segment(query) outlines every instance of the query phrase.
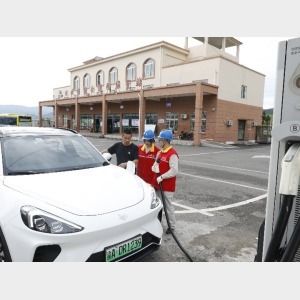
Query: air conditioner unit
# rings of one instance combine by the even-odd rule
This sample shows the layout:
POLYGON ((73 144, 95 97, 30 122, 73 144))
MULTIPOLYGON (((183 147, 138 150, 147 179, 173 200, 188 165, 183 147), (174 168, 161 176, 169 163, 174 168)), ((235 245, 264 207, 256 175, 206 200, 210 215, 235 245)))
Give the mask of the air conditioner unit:
POLYGON ((226 123, 227 126, 232 126, 233 125, 233 121, 231 120, 227 120, 226 123))
POLYGON ((252 123, 252 127, 254 127, 258 126, 258 123, 254 121, 252 123))
POLYGON ((184 120, 188 119, 188 115, 186 114, 181 114, 181 119, 184 120))

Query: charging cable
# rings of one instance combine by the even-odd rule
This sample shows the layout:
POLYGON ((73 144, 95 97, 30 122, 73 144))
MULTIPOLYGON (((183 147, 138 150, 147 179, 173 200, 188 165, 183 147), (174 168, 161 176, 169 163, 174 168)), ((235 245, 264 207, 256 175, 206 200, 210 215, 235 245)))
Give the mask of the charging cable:
MULTIPOLYGON (((174 232, 170 223, 168 214, 166 209, 165 198, 164 192, 162 186, 162 182, 159 183, 159 184, 162 200, 165 214, 169 230, 170 230, 171 234, 179 247, 183 252, 189 260, 190 262, 194 262, 193 261, 191 257, 183 247, 177 238, 174 232)), ((159 167, 160 159, 157 159, 155 164, 154 165, 152 170, 157 174, 157 177, 161 176, 160 175, 159 171, 159 167)))
MULTIPOLYGON (((287 226, 287 225, 293 205, 293 200, 297 194, 298 190, 300 175, 300 143, 294 143, 289 149, 283 158, 282 163, 282 169, 279 190, 279 192, 282 196, 282 202, 281 207, 277 221, 266 254, 264 262, 276 261, 278 254, 280 245, 287 226)), ((283 255, 284 259, 287 259, 287 255, 283 255)), ((292 250, 293 254, 296 251, 292 250)), ((290 242, 294 243, 292 239, 290 242)), ((299 244, 300 242, 300 236, 299 238, 299 244)), ((291 249, 291 246, 288 248, 291 249)))

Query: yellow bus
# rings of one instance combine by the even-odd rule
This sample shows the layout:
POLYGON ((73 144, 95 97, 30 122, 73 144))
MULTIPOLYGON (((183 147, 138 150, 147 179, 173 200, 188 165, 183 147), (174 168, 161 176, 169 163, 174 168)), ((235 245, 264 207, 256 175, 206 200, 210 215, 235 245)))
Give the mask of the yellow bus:
POLYGON ((32 126, 32 117, 28 115, 21 115, 15 114, 8 113, 4 114, 0 114, 0 127, 1 125, 10 126, 32 126))

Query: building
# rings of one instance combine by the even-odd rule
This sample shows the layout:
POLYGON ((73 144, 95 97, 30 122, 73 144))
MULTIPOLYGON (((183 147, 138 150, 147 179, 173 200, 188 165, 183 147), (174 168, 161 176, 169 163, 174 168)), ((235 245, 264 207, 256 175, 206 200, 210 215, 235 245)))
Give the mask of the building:
POLYGON ((71 81, 69 86, 54 88, 53 93, 53 99, 39 102, 39 117, 42 118, 42 110, 44 106, 53 107, 55 126, 72 128, 78 131, 87 130, 98 132, 104 135, 116 133, 120 134, 125 128, 129 128, 140 137, 145 129, 145 125, 152 124, 156 125, 156 133, 165 128, 173 128, 175 137, 179 136, 181 131, 194 132, 194 145, 201 145, 201 139, 205 139, 220 142, 250 140, 254 140, 256 135, 255 126, 261 124, 265 75, 239 64, 239 57, 241 42, 232 37, 193 37, 200 42, 198 46, 188 47, 188 38, 183 38, 184 48, 163 41, 104 58, 97 56, 79 66, 69 69, 71 81), (233 49, 234 54, 227 51, 233 49))

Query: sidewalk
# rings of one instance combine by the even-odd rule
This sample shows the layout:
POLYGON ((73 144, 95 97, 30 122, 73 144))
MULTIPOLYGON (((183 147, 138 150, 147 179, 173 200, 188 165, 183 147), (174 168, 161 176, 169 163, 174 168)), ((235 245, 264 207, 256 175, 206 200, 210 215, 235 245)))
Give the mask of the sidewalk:
MULTIPOLYGON (((122 139, 120 134, 110 134, 102 135, 102 133, 93 133, 86 131, 82 131, 79 133, 86 137, 99 138, 104 138, 108 139, 121 140, 122 139)), ((235 148, 239 148, 237 147, 239 146, 222 143, 216 142, 211 141, 201 140, 201 146, 205 147, 218 148, 226 148, 230 149, 235 148)), ((193 141, 187 140, 173 139, 171 143, 171 144, 176 145, 194 146, 193 141)), ((134 141, 138 141, 138 135, 134 134, 133 133, 132 140, 134 141)), ((139 141, 142 142, 142 140, 139 141)), ((247 143, 249 142, 244 142, 247 143)))
MULTIPOLYGON (((116 140, 120 140, 121 142, 122 138, 121 135, 116 133, 117 134, 109 134, 101 135, 103 134, 99 132, 99 133, 90 132, 80 131, 80 135, 81 134, 86 137, 98 138, 100 139, 102 138, 116 140)), ((193 146, 193 141, 188 141, 176 139, 175 139, 171 141, 173 145, 178 145, 193 146)), ((132 135, 132 139, 133 141, 137 141, 139 140, 138 135, 134 134, 132 135)), ((140 139, 140 142, 142 142, 142 139, 140 139)))
MULTIPOLYGON (((117 140, 121 140, 122 138, 120 134, 107 134, 103 136, 102 133, 92 133, 84 131, 82 131, 79 133, 86 137, 100 138, 113 139, 117 140)), ((188 140, 184 140, 174 139, 171 143, 175 145, 182 145, 193 146, 193 141, 188 140)), ((132 140, 134 141, 138 141, 138 135, 134 134, 133 133, 132 140)), ((142 139, 139 140, 142 142, 142 139)))

